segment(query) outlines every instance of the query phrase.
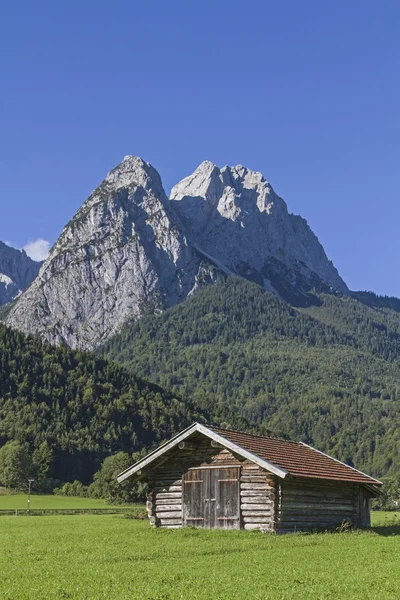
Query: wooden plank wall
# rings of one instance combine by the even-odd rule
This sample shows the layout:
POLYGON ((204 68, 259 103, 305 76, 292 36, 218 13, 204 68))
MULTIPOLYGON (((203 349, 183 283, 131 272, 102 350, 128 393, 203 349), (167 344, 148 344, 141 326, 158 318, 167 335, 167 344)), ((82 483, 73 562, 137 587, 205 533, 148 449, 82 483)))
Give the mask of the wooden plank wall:
POLYGON ((277 530, 283 532, 324 529, 334 529, 341 526, 347 520, 355 526, 359 526, 359 485, 345 482, 330 482, 325 480, 311 479, 292 480, 284 479, 281 484, 281 500, 277 512, 277 530))
POLYGON ((251 462, 232 455, 228 450, 211 447, 210 440, 204 440, 191 450, 176 450, 164 463, 157 466, 148 474, 151 478, 150 487, 151 491, 148 495, 147 502, 148 515, 152 525, 171 528, 178 528, 183 526, 182 515, 182 478, 184 473, 191 468, 241 465, 240 492, 241 527, 247 530, 275 531, 275 521, 277 497, 276 491, 277 487, 276 478, 251 462))
POLYGON ((169 467, 167 465, 157 473, 157 478, 153 481, 151 489, 147 497, 147 502, 146 506, 150 520, 150 523, 154 526, 177 528, 182 527, 182 472, 174 465, 169 467))
POLYGON ((364 487, 360 485, 359 490, 358 498, 357 513, 355 519, 358 527, 371 527, 370 514, 370 504, 371 494, 364 487))
POLYGON ((181 450, 177 449, 167 457, 165 462, 154 467, 151 472, 146 474, 150 479, 150 492, 148 496, 146 505, 151 524, 157 526, 172 528, 182 527, 182 476, 190 468, 195 468, 211 466, 224 466, 239 465, 239 460, 228 451, 220 448, 213 448, 209 440, 202 440, 195 445, 195 447, 181 450))
POLYGON ((240 488, 242 521, 244 529, 249 530, 259 530, 267 532, 275 531, 275 510, 277 486, 275 477, 249 461, 245 461, 242 466, 240 488))

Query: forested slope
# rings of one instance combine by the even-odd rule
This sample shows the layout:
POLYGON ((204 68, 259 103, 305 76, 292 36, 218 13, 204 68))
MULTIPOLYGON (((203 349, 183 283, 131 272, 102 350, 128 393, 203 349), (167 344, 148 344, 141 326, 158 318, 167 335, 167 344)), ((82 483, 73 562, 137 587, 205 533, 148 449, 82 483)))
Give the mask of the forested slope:
MULTIPOLYGON (((305 313, 315 318, 324 324, 334 327, 337 333, 351 337, 354 342, 355 346, 389 361, 398 360, 400 356, 400 313, 388 307, 389 303, 379 306, 379 297, 375 297, 377 306, 371 306, 354 298, 324 294, 320 296, 321 306, 314 306, 301 310, 305 313)), ((357 293, 363 298, 366 294, 357 293)))
POLYGON ((181 400, 154 384, 148 383, 134 376, 118 365, 99 359, 89 352, 74 352, 64 347, 52 347, 31 336, 27 337, 0 324, 0 447, 11 439, 28 444, 31 451, 36 450, 45 439, 55 454, 50 476, 65 481, 77 479, 90 482, 92 474, 98 469, 103 458, 111 453, 123 450, 131 452, 148 448, 168 438, 197 419, 208 420, 208 415, 196 409, 193 403, 181 400))
POLYGON ((267 428, 307 442, 377 476, 400 472, 399 426, 400 422, 399 316, 396 312, 368 307, 353 299, 331 296, 321 296, 321 306, 301 312, 262 290, 257 286, 235 277, 206 288, 184 303, 156 316, 149 316, 128 327, 98 352, 120 362, 136 373, 174 390, 203 409, 232 408, 260 430, 267 428))

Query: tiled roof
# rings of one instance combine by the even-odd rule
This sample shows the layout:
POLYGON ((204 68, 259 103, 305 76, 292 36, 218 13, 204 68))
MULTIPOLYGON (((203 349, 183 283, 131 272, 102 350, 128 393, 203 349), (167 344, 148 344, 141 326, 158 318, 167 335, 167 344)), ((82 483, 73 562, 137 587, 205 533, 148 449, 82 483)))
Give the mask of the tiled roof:
POLYGON ((282 469, 288 471, 292 476, 335 480, 376 485, 382 484, 373 478, 349 466, 344 464, 313 448, 300 442, 294 442, 260 436, 223 429, 211 426, 206 427, 237 445, 282 469))

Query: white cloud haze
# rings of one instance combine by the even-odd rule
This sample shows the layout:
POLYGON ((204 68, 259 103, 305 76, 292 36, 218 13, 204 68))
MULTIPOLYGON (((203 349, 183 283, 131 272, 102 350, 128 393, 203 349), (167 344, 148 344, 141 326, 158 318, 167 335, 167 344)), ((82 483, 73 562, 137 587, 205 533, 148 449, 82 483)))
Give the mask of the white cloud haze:
POLYGON ((23 249, 29 257, 36 261, 40 261, 45 260, 48 256, 50 248, 50 243, 42 238, 38 238, 33 241, 29 241, 27 244, 23 246, 23 249))

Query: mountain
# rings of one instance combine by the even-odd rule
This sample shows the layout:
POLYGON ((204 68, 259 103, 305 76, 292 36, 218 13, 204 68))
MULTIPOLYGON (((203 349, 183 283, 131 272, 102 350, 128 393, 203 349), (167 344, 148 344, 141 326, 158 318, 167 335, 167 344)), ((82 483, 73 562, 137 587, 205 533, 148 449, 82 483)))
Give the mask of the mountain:
POLYGON ((41 263, 36 262, 27 256, 24 250, 17 250, 0 241, 0 306, 9 303, 21 294, 30 284, 35 278, 39 272, 41 263))
POLYGON ((228 278, 202 290, 194 297, 156 316, 145 316, 139 321, 127 327, 98 350, 99 356, 117 361, 133 372, 169 388, 201 408, 216 411, 228 408, 260 431, 267 429, 308 443, 338 458, 378 477, 390 474, 400 475, 400 448, 397 440, 400 427, 400 314, 385 308, 371 308, 349 297, 323 294, 319 296, 320 306, 299 309, 264 291, 258 286, 239 278, 228 278))
POLYGON ((309 304, 311 300, 309 292, 314 288, 320 291, 338 291, 348 295, 348 288, 333 265, 328 259, 322 246, 303 218, 289 213, 285 202, 274 191, 262 174, 240 166, 219 168, 207 161, 202 163, 194 173, 177 184, 171 191, 171 202, 179 215, 193 244, 225 265, 231 272, 250 280, 293 303, 309 304))
POLYGON ((213 281, 219 269, 191 245, 176 220, 158 174, 151 165, 138 158, 127 156, 106 178, 84 203, 64 229, 43 266, 37 279, 9 312, 6 323, 27 333, 35 333, 52 343, 62 342, 73 348, 91 348, 120 329, 124 322, 137 318, 145 311, 155 311, 178 303, 203 285, 213 281))
POLYGON ((0 325, 0 449, 6 442, 16 440, 28 446, 31 452, 37 451, 45 441, 54 455, 49 477, 63 481, 79 480, 90 482, 92 475, 99 467, 104 457, 121 450, 128 452, 138 451, 164 441, 195 420, 209 420, 209 415, 196 409, 191 401, 183 401, 156 385, 134 376, 118 365, 101 360, 89 352, 72 351, 62 346, 55 347, 40 341, 37 337, 27 336, 0 325))
POLYGON ((210 162, 204 162, 193 174, 176 185, 169 200, 163 188, 159 174, 151 165, 138 158, 127 156, 106 178, 84 203, 64 229, 35 281, 7 312, 6 323, 27 333, 35 333, 52 343, 64 343, 72 348, 91 349, 104 342, 130 322, 149 312, 153 314, 178 304, 205 286, 229 275, 240 275, 298 306, 309 306, 319 302, 316 292, 349 293, 347 287, 326 255, 319 241, 302 218, 289 214, 285 202, 277 196, 261 174, 238 166, 219 169, 210 162))

